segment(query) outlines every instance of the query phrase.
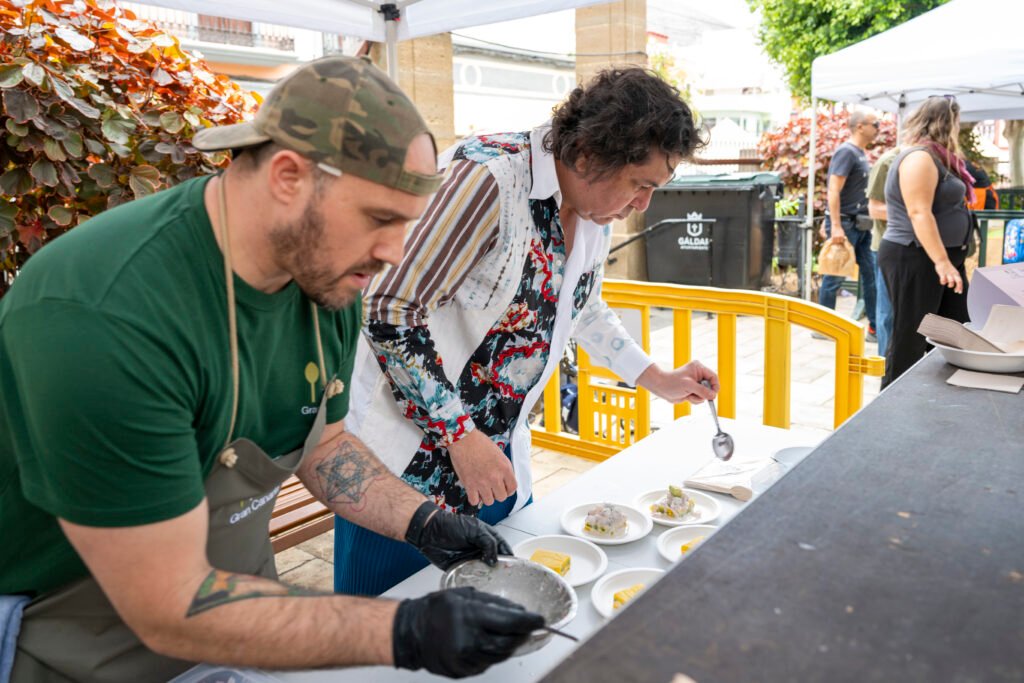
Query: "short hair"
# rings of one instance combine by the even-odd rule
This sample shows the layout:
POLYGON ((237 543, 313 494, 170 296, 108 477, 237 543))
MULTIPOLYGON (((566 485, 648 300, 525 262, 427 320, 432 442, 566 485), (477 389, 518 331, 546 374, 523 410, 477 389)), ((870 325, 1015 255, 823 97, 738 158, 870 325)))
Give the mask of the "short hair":
POLYGON ((851 131, 854 131, 860 124, 865 123, 868 117, 867 112, 858 109, 851 112, 848 121, 848 126, 851 131))
POLYGON ((276 153, 286 148, 271 140, 247 147, 232 150, 232 165, 245 167, 246 170, 254 170, 260 167, 276 153))
POLYGON ((599 178, 607 176, 630 164, 645 163, 654 148, 669 156, 677 155, 687 159, 706 144, 706 135, 677 89, 649 70, 637 67, 624 67, 602 70, 584 87, 576 87, 564 102, 555 108, 551 126, 544 139, 544 148, 562 163, 574 169, 581 156, 587 159, 584 176, 599 178))
MULTIPOLYGON (((233 149, 231 166, 238 168, 245 174, 253 173, 260 168, 279 152, 288 149, 273 140, 269 140, 249 147, 233 149)), ((318 198, 322 195, 328 184, 335 177, 325 172, 311 160, 306 159, 312 168, 314 177, 314 196, 318 198)))

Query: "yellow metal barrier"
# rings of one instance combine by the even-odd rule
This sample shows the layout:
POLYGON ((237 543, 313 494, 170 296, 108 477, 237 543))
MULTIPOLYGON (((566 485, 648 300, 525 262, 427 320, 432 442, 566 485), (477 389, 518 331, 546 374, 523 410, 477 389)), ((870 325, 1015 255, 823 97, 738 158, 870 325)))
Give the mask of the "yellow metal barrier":
MULTIPOLYGON (((769 293, 606 279, 603 285, 603 298, 613 309, 637 309, 641 317, 643 349, 650 351, 650 308, 673 309, 673 361, 676 368, 692 359, 691 336, 692 311, 705 311, 718 315, 718 371, 722 388, 717 402, 720 415, 733 418, 736 414, 737 349, 736 316, 756 316, 765 319, 764 385, 764 425, 790 428, 791 376, 791 324, 799 325, 833 338, 836 342, 834 424, 836 428, 862 407, 864 375, 881 376, 884 372, 884 359, 878 356, 864 357, 864 332, 859 325, 817 304, 769 293)), ((561 422, 560 375, 557 371, 544 389, 544 426, 533 428, 534 445, 597 460, 606 459, 650 433, 650 393, 641 387, 634 389, 614 386, 618 378, 606 369, 592 365, 583 348, 578 349, 578 397, 579 435, 564 433, 561 422)), ((676 404, 674 412, 676 418, 690 413, 690 403, 676 404)))

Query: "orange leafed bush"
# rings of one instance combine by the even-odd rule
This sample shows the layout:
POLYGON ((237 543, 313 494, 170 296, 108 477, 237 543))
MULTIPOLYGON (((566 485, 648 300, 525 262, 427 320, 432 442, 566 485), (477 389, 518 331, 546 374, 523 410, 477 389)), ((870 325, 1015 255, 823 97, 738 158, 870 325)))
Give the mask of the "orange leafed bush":
MULTIPOLYGON (((793 116, 779 128, 764 133, 758 145, 758 151, 766 169, 779 173, 782 179, 786 194, 791 197, 806 196, 809 162, 811 120, 807 113, 793 116)), ((816 214, 822 214, 825 205, 827 170, 834 151, 852 135, 848 126, 849 112, 843 110, 833 113, 821 108, 817 114, 817 142, 814 207, 816 214)), ((879 135, 867 153, 869 162, 873 163, 882 153, 896 145, 895 122, 883 117, 880 121, 879 135)))
POLYGON ((177 39, 108 0, 0 0, 0 136, 0 257, 2 261, 1 296, 28 257, 48 241, 103 210, 216 169, 226 162, 226 154, 209 155, 198 152, 188 143, 195 131, 204 127, 237 122, 249 117, 258 105, 258 95, 244 91, 226 77, 212 73, 206 64, 183 51, 177 39))

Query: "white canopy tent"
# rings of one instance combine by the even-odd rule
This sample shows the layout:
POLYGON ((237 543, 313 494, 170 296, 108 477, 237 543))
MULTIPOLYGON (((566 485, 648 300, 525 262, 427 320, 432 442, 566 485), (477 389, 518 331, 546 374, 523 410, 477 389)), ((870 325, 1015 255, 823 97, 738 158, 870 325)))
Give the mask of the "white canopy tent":
POLYGON ((954 93, 961 108, 961 119, 969 121, 1018 117, 1024 110, 1024 42, 1020 39, 1024 26, 1024 0, 952 0, 947 3, 896 27, 832 54, 816 58, 812 65, 812 97, 859 104, 890 112, 910 111, 930 95, 954 93))
POLYGON ((386 44, 389 75, 397 81, 397 52, 395 46, 398 41, 427 36, 467 27, 504 21, 607 2, 602 0, 394 0, 387 2, 376 0, 226 0, 135 0, 140 3, 240 20, 276 24, 366 39, 386 44))
MULTIPOLYGON (((1024 0, 951 0, 945 4, 891 29, 829 55, 816 58, 812 64, 812 112, 816 112, 819 98, 856 104, 896 113, 899 127, 904 114, 932 95, 955 94, 964 121, 1024 118, 1024 43, 1021 39, 1021 28, 1024 24, 1024 0)), ((808 197, 813 198, 816 154, 816 116, 812 115, 809 164, 808 197)), ((807 228, 813 225, 813 201, 808 201, 807 228)), ((805 278, 804 297, 809 298, 810 278, 805 278)), ((810 240, 806 240, 806 262, 810 263, 810 240)))

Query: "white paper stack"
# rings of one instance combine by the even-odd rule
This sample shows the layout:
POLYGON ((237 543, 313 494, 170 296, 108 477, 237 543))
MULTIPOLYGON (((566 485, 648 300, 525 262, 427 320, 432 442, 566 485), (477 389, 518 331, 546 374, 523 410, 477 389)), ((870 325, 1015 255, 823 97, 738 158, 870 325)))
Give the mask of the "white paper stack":
POLYGON ((781 476, 786 467, 771 457, 752 460, 741 461, 731 460, 727 462, 716 458, 708 462, 684 482, 684 486, 730 495, 741 501, 748 501, 757 493, 763 491, 781 476))
POLYGON ((1018 393, 1024 385, 1024 377, 1002 374, 985 373, 960 369, 947 379, 947 383, 955 386, 998 391, 1009 393, 1018 393))

